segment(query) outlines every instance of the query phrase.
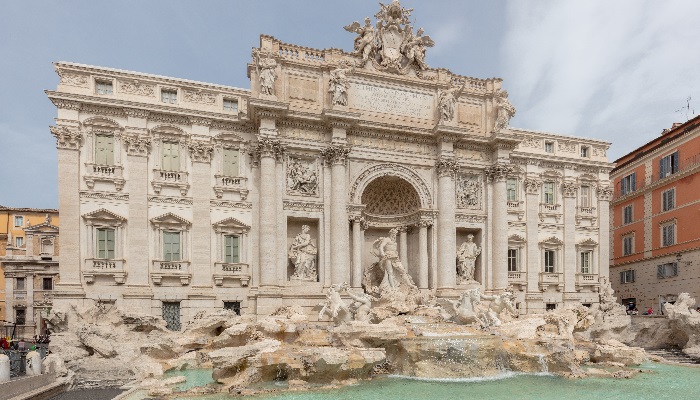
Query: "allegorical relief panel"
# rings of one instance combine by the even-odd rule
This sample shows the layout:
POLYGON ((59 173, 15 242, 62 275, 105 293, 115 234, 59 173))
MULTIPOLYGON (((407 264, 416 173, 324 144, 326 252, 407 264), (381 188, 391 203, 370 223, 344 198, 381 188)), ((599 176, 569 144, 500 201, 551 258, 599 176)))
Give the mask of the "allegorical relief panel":
POLYGON ((290 98, 307 101, 316 101, 318 97, 318 81, 315 79, 297 76, 290 76, 288 79, 288 92, 290 98))
POLYGON ((466 209, 482 209, 482 177, 475 175, 460 175, 457 177, 456 196, 457 208, 466 209))
POLYGON ((433 95, 411 91, 390 88, 371 85, 361 82, 351 82, 349 90, 349 106, 353 108, 390 114, 395 114, 424 119, 430 119, 434 117, 434 104, 433 95))
POLYGON ((306 158, 290 156, 288 160, 287 175, 287 193, 292 195, 313 196, 318 196, 318 163, 317 159, 306 158))

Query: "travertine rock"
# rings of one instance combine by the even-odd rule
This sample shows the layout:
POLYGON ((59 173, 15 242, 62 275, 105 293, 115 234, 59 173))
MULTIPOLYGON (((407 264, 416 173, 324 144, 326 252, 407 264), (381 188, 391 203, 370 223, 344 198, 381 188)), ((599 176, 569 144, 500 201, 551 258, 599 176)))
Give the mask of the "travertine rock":
POLYGON ((632 365, 641 365, 647 358, 646 353, 643 348, 629 347, 615 339, 610 339, 602 341, 596 345, 596 349, 591 356, 591 361, 598 363, 607 362, 616 362, 621 363, 627 366, 632 365))
POLYGON ((700 314, 695 310, 696 300, 687 293, 681 293, 674 304, 664 303, 664 309, 670 321, 670 325, 676 335, 687 337, 687 341, 684 345, 683 352, 692 357, 700 358, 700 314))
POLYGON ((239 347, 231 347, 215 350, 208 353, 214 368, 212 377, 217 380, 228 377, 232 377, 245 368, 247 364, 251 364, 253 358, 264 352, 275 352, 280 346, 282 342, 272 339, 267 339, 262 341, 239 347))

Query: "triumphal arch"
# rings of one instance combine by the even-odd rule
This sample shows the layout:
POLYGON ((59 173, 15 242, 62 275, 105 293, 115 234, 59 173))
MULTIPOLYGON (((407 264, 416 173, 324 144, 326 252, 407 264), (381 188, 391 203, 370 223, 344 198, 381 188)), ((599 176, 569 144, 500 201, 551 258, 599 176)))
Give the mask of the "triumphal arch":
POLYGON ((226 307, 264 315, 283 305, 299 304, 311 313, 331 285, 346 283, 352 293, 366 290, 368 271, 383 262, 381 253, 395 251, 403 269, 418 291, 427 296, 454 298, 472 286, 494 295, 509 287, 521 313, 535 312, 572 302, 597 303, 600 280, 608 274, 608 204, 611 194, 606 142, 510 127, 509 121, 516 112, 500 79, 469 78, 426 64, 434 40, 412 22, 411 12, 396 1, 382 6, 374 17, 348 24, 348 50, 307 48, 262 35, 248 67, 250 90, 72 63, 56 63, 59 89, 46 92, 58 109, 57 124, 50 129, 58 142, 62 231, 60 292, 55 301, 108 301, 166 316, 175 324, 176 314, 187 320, 199 310, 226 307))

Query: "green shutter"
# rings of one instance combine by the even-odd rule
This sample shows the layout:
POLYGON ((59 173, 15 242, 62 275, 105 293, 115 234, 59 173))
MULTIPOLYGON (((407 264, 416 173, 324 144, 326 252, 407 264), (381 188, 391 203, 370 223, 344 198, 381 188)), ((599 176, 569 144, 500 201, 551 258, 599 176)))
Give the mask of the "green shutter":
POLYGON ((101 259, 104 259, 106 255, 106 243, 105 245, 106 239, 106 233, 104 229, 98 229, 97 232, 97 246, 98 252, 97 257, 101 259))

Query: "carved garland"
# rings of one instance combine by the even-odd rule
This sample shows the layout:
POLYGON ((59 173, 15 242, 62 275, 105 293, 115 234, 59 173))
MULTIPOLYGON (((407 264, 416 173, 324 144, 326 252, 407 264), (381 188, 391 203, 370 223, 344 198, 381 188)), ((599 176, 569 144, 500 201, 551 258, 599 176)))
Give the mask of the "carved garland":
POLYGON ((525 189, 527 194, 539 194, 539 190, 542 183, 538 180, 533 178, 526 178, 524 181, 525 189))
POLYGON ((604 186, 601 186, 597 188, 597 195, 599 200, 602 201, 609 201, 612 199, 613 195, 613 190, 611 187, 607 186, 603 187, 604 186))
POLYGON ((207 163, 211 161, 211 157, 213 152, 213 146, 209 143, 203 141, 197 140, 190 140, 187 144, 188 148, 190 151, 193 162, 200 162, 207 163))
POLYGON ((127 154, 131 156, 148 156, 152 144, 152 140, 147 136, 125 135, 123 139, 127 149, 127 154))

